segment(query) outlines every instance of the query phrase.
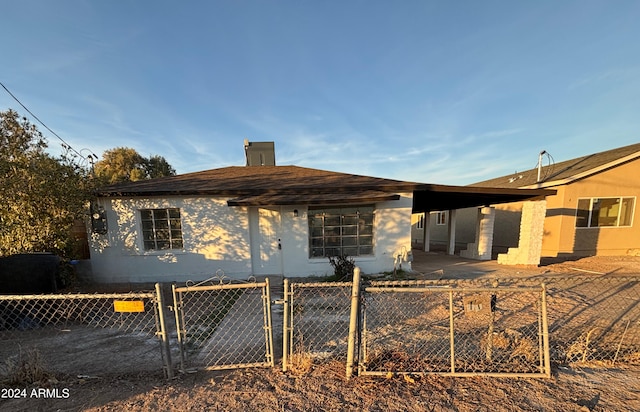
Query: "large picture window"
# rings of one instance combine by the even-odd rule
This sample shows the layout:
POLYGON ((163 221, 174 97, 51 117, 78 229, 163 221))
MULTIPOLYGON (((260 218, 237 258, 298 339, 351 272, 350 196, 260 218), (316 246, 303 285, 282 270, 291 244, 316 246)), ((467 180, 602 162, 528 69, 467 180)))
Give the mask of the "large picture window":
POLYGON ((176 208, 169 208, 165 209, 148 209, 140 210, 144 247, 145 250, 158 250, 179 249, 183 249, 183 242, 180 213, 180 209, 176 208))
POLYGON ((340 208, 310 208, 308 212, 308 219, 310 238, 310 257, 353 256, 373 255, 374 251, 373 237, 374 207, 369 205, 364 207, 340 208))
POLYGON ((578 199, 578 203, 576 215, 576 227, 594 228, 595 227, 627 227, 632 225, 633 212, 635 203, 635 198, 631 197, 615 197, 611 198, 584 198, 578 199))

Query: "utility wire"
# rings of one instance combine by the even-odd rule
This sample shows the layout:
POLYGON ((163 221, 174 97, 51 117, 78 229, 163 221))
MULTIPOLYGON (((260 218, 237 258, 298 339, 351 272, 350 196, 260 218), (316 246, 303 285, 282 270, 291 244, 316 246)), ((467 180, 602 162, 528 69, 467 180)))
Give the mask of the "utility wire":
MULTIPOLYGON (((86 157, 76 150, 43 122, 22 103, 1 81, 0 84, 9 95, 21 106, 36 120, 51 133, 61 141, 64 147, 73 152, 86 161, 86 157)), ((91 152, 89 157, 94 156, 96 160, 98 158, 95 154, 91 152)))

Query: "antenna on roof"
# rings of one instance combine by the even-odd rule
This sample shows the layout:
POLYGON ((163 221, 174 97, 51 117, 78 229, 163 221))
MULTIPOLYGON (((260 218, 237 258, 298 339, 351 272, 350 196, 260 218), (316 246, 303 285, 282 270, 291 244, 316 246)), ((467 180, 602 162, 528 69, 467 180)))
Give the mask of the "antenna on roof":
POLYGON ((546 150, 542 150, 539 154, 538 162, 537 167, 537 181, 535 182, 540 182, 541 178, 542 160, 542 156, 547 153, 546 150))

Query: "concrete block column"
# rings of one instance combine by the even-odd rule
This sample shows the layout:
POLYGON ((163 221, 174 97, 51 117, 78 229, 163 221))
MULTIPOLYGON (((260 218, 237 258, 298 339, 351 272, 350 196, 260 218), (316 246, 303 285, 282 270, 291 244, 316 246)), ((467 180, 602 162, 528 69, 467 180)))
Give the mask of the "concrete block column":
POLYGON ((495 218, 495 207, 482 207, 478 209, 476 224, 475 242, 468 245, 466 250, 461 251, 461 256, 466 258, 482 260, 490 260, 491 256, 495 218))
POLYGON ((498 263, 508 265, 539 265, 540 263, 542 242, 544 233, 544 222, 546 214, 546 200, 528 201, 523 204, 520 228, 519 244, 517 248, 509 248, 508 253, 498 255, 498 263))

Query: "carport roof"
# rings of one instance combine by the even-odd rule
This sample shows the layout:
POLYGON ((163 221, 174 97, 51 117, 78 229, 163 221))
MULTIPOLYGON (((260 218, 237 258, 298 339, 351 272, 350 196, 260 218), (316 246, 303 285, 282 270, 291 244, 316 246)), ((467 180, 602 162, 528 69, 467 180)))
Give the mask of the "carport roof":
POLYGON ((357 202, 372 202, 398 199, 401 193, 413 192, 413 212, 422 212, 463 208, 533 199, 556 193, 552 189, 517 189, 426 184, 327 171, 296 166, 233 166, 186 174, 112 185, 97 190, 95 195, 103 197, 195 196, 209 195, 233 197, 227 202, 231 206, 250 206, 296 204, 347 204, 357 202))
POLYGON ((556 190, 544 189, 511 189, 487 187, 465 186, 455 186, 428 184, 423 184, 421 187, 414 190, 413 205, 413 213, 417 213, 435 211, 457 209, 485 206, 529 200, 534 200, 543 199, 547 196, 556 194, 556 190))

